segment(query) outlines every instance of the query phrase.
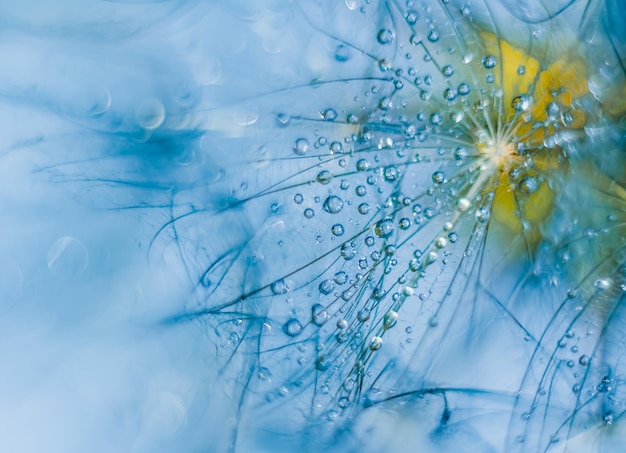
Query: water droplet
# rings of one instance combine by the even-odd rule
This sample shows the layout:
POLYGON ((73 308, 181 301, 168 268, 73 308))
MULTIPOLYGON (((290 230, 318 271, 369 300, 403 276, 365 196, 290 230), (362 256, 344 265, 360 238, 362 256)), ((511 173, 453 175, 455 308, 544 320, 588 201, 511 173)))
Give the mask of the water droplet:
POLYGON ((336 327, 340 330, 344 330, 348 328, 348 322, 344 319, 342 318, 337 320, 336 327))
POLYGON ((321 326, 325 324, 330 318, 329 314, 324 306, 320 304, 314 304, 312 307, 312 322, 317 326, 321 326))
POLYGON ((465 96, 469 94, 470 92, 470 87, 467 83, 463 82, 457 87, 458 92, 461 96, 465 96))
MULTIPOLYGON (((380 71, 383 72, 387 72, 393 69, 393 65, 391 61, 391 60, 385 58, 378 60, 378 66, 380 71)), ((387 103, 390 104, 390 101, 387 97, 382 99, 387 99, 387 103)), ((382 106, 381 104, 381 108, 383 108, 382 106)), ((387 107, 388 109, 390 105, 387 107)))
POLYGON ((383 329, 388 330, 395 326, 399 317, 397 312, 393 310, 389 310, 385 315, 383 319, 383 329))
POLYGON ((387 45, 391 43, 393 41, 394 37, 393 33, 390 30, 386 29, 382 29, 378 32, 377 37, 377 41, 382 45, 387 45))
POLYGON ((535 193, 538 188, 538 183, 536 178, 532 177, 527 177, 522 180, 519 184, 520 189, 523 193, 530 194, 535 193))
POLYGON ((445 180, 445 178, 443 172, 439 171, 433 173, 432 178, 433 182, 437 184, 442 184, 445 180))
POLYGON ((332 195, 327 197, 323 205, 323 210, 331 214, 335 214, 340 213, 343 208, 344 204, 342 199, 337 196, 332 195))
POLYGON ((333 178, 333 174, 329 171, 327 170, 323 170, 318 173, 316 180, 320 183, 325 185, 329 183, 330 183, 333 178))
POLYGON ((491 69, 495 67, 496 65, 496 60, 495 56, 491 55, 487 56, 485 56, 482 61, 483 65, 486 69, 491 69))
POLYGON ((348 282, 348 275, 344 272, 342 271, 338 271, 340 272, 335 273, 334 278, 335 283, 339 285, 342 285, 348 282))
POLYGON ((321 355, 317 358, 316 363, 316 369, 319 371, 326 371, 330 366, 330 361, 326 356, 322 355, 321 355))
POLYGON ((512 106, 515 111, 518 112, 522 112, 526 111, 530 108, 532 103, 530 97, 526 95, 522 95, 515 97, 512 102, 512 106))
POLYGON ((351 260, 356 256, 357 250, 356 252, 356 247, 354 243, 350 242, 351 243, 346 243, 342 245, 341 250, 341 256, 347 261, 351 260))
POLYGON ((392 219, 386 218, 377 223, 374 230, 375 234, 380 237, 385 238, 390 237, 394 230, 394 225, 392 219))
POLYGON ((406 20, 409 25, 412 25, 416 23, 419 17, 418 12, 414 10, 410 10, 406 12, 406 17, 405 15, 406 20))
POLYGON ((428 35, 428 40, 433 43, 438 41, 440 36, 439 37, 439 32, 436 30, 431 30, 428 35))
POLYGON ((482 223, 484 223, 488 221, 490 217, 490 212, 488 208, 487 207, 483 207, 476 210, 475 216, 476 220, 482 223))
POLYGON ((607 278, 602 278, 595 281, 594 285, 599 291, 603 291, 611 287, 611 280, 607 278))
POLYGON ((371 315, 370 309, 364 308, 357 313, 357 317, 358 321, 363 322, 365 322, 369 320, 371 315))
POLYGON ((454 70, 453 66, 449 65, 445 65, 442 69, 442 74, 446 77, 450 77, 454 74, 454 70))
POLYGON ((371 340, 369 345, 369 349, 372 351, 376 351, 382 347, 383 342, 382 338, 378 336, 374 336, 371 340))
POLYGON ((343 153, 343 147, 341 143, 336 141, 333 142, 332 141, 329 147, 331 154, 339 154, 343 153))
POLYGON ((344 233, 344 228, 342 224, 335 224, 331 227, 331 231, 334 236, 342 236, 344 233))
POLYGON ((553 102, 550 102, 546 107, 546 111, 547 115, 551 117, 555 117, 559 112, 560 110, 559 105, 553 102))
POLYGON ((362 197, 366 195, 367 194, 367 190, 365 186, 361 185, 360 185, 356 187, 355 192, 357 196, 362 197))
POLYGON ((442 114, 438 112, 431 113, 430 120, 433 125, 440 125, 443 121, 443 116, 442 114))
POLYGON ((356 164, 356 167, 357 171, 365 171, 369 169, 370 168, 370 164, 368 160, 366 159, 359 159, 356 164))
POLYGON ((393 166, 389 166, 384 169, 383 175, 384 179, 388 182, 392 182, 396 180, 398 176, 398 172, 397 167, 393 166))
POLYGON ((328 279, 326 279, 319 284, 319 290, 321 294, 327 295, 331 294, 335 287, 335 285, 332 280, 328 279))
POLYGON ((264 367, 259 367, 257 371, 257 375, 259 379, 260 380, 266 382, 271 382, 272 374, 270 370, 268 368, 264 367))
POLYGON ((283 279, 279 279, 271 284, 270 287, 272 292, 276 295, 280 295, 288 293, 290 289, 287 282, 283 279))
POLYGON ((456 90, 452 88, 448 88, 444 90, 444 98, 449 101, 452 101, 456 99, 457 97, 457 90, 456 90))
POLYGON ((399 220, 399 228, 405 230, 409 228, 411 223, 409 219, 407 218, 403 218, 399 220))
POLYGON ((345 62, 349 60, 350 56, 350 51, 349 47, 341 44, 340 43, 335 50, 335 59, 340 62, 345 62))
POLYGON ((334 109, 328 108, 330 109, 325 110, 322 114, 323 119, 327 121, 334 121, 337 117, 337 113, 334 109))
POLYGON ((150 129, 150 130, 158 128, 165 121, 165 109, 162 103, 156 99, 152 99, 141 104, 138 108, 136 114, 137 121, 140 126, 146 129, 150 129))
POLYGON ((298 335, 303 331, 303 326, 299 320, 295 318, 290 318, 283 326, 283 330, 286 335, 294 337, 298 335))
POLYGON ((306 208, 304 211, 304 216, 309 219, 314 217, 315 215, 315 211, 311 208, 306 208))

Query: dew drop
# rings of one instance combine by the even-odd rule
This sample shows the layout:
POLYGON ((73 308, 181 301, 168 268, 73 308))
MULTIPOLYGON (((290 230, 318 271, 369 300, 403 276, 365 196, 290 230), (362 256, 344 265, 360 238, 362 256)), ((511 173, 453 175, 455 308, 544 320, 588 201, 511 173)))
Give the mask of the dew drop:
POLYGON ((348 275, 344 272, 340 271, 334 274, 334 282, 339 285, 342 285, 348 282, 348 275))
POLYGON ((393 166, 389 166, 384 169, 383 176, 386 182, 392 182, 396 180, 398 176, 398 172, 397 167, 393 166))
POLYGON ((330 109, 325 110, 322 114, 323 119, 327 121, 334 121, 337 117, 337 113, 334 109, 328 108, 330 109))
POLYGON ((374 230, 375 234, 381 238, 385 238, 390 237, 394 230, 394 225, 392 219, 386 218, 377 223, 374 230))
POLYGON ((321 326, 325 324, 330 318, 329 314, 323 305, 319 304, 314 304, 312 307, 312 322, 317 326, 321 326))
POLYGON ((270 286, 272 293, 276 295, 280 295, 288 293, 290 289, 287 283, 284 279, 279 279, 272 283, 270 286))
POLYGON ((326 279, 319 284, 319 289, 320 293, 324 295, 328 295, 331 294, 335 287, 335 285, 333 281, 329 279, 326 279))
POLYGON ((335 50, 335 59, 340 62, 345 62, 349 60, 350 56, 350 50, 347 46, 343 45, 338 45, 336 49, 335 50))
POLYGON ((387 45, 391 43, 393 41, 394 37, 393 33, 390 30, 386 29, 382 29, 378 32, 377 36, 377 40, 379 44, 383 45, 387 45))
POLYGON ((436 30, 431 30, 429 34, 428 35, 428 40, 433 43, 438 41, 440 36, 438 31, 436 30))
POLYGON ((490 212, 488 208, 484 207, 476 210, 475 217, 478 222, 483 223, 487 222, 489 220, 490 216, 490 212))
POLYGON ((346 243, 342 245, 341 250, 341 256, 347 261, 351 260, 356 256, 357 250, 356 252, 356 247, 354 243, 350 242, 351 243, 346 243))
POLYGON ((327 170, 323 170, 318 173, 316 180, 320 183, 325 185, 329 183, 330 183, 333 178, 333 174, 329 171, 327 170))
POLYGON ((342 236, 344 233, 344 228, 342 224, 335 224, 331 227, 331 231, 334 236, 342 236))
POLYGON ((330 366, 330 361, 326 356, 322 355, 321 355, 317 358, 316 363, 316 369, 319 371, 326 371, 330 366))
POLYGON ((405 17, 408 24, 412 25, 416 23, 419 17, 418 12, 414 10, 410 10, 406 12, 406 16, 405 17))
POLYGON ((383 342, 382 338, 378 336, 374 336, 371 340, 369 345, 369 349, 372 351, 376 351, 382 347, 383 342))
POLYGON ((266 382, 271 382, 272 374, 270 370, 268 368, 264 367, 259 367, 257 371, 257 375, 259 379, 260 380, 266 382))
POLYGON ((514 98, 511 105, 516 112, 522 112, 527 111, 530 107, 532 102, 530 97, 526 95, 521 95, 514 98))
POLYGON ((432 178, 433 182, 437 184, 442 184, 445 180, 445 178, 443 172, 439 171, 433 173, 432 178))
POLYGON ((395 326, 397 322, 398 318, 398 314, 397 312, 393 310, 389 310, 385 315, 383 319, 383 329, 388 330, 395 326))
POLYGON ((520 189, 523 193, 530 194, 535 193, 538 188, 538 183, 536 178, 532 177, 527 177, 522 180, 519 185, 520 189))
POLYGON ((336 141, 333 142, 332 141, 329 147, 331 154, 339 154, 343 153, 343 147, 341 143, 336 141))
POLYGON ((357 313, 357 317, 358 321, 363 322, 365 322, 369 320, 371 315, 370 309, 364 308, 357 313))
POLYGON ((344 203, 341 198, 337 196, 332 195, 327 197, 323 205, 323 210, 331 214, 335 214, 339 213, 343 209, 344 203))
POLYGON ((307 153, 309 149, 309 143, 307 139, 303 138, 298 138, 295 142, 293 149, 294 153, 299 155, 303 155, 307 153))
POLYGON ((357 171, 366 171, 370 168, 370 164, 368 160, 366 159, 359 159, 356 164, 356 167, 357 171))
POLYGON ((485 56, 482 61, 483 65, 486 69, 491 69, 495 67, 496 65, 496 60, 495 56, 491 55, 487 56, 485 56))
POLYGON ((456 90, 452 88, 448 88, 444 90, 444 98, 449 101, 454 101, 457 97, 457 90, 456 90))
POLYGON ((303 330, 303 326, 299 320, 295 318, 290 318, 283 326, 283 332, 289 336, 294 337, 300 334, 303 330))
POLYGON ((449 65, 445 65, 442 69, 442 74, 446 77, 450 77, 454 74, 454 70, 453 66, 449 65))

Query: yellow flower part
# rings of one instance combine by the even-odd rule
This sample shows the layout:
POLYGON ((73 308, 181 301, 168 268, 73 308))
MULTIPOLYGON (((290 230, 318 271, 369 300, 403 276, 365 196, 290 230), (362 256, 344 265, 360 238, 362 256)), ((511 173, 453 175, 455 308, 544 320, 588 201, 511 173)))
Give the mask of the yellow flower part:
POLYGON ((481 36, 487 55, 499 55, 501 69, 494 72, 495 84, 502 89, 502 107, 497 118, 504 118, 504 124, 497 124, 496 143, 477 143, 478 150, 484 155, 496 157, 499 174, 496 184, 493 212, 494 220, 505 226, 511 233, 518 234, 525 232, 527 242, 535 245, 541 238, 540 228, 552 209, 554 194, 542 177, 545 172, 554 172, 567 166, 567 162, 558 146, 545 146, 556 132, 553 120, 556 115, 560 116, 560 125, 571 131, 580 129, 584 126, 585 114, 580 110, 572 108, 574 100, 588 94, 585 66, 581 61, 567 55, 546 67, 530 55, 489 33, 482 32, 481 36), (516 168, 525 163, 518 153, 517 149, 528 150, 528 157, 533 161, 534 169, 523 183, 515 180, 516 168))

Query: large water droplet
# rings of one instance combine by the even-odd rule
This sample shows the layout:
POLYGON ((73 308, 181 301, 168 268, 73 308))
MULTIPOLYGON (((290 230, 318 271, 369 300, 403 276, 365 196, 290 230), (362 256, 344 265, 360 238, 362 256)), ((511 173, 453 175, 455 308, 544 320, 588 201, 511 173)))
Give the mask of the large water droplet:
POLYGON ((323 210, 331 214, 335 214, 340 213, 343 208, 344 204, 342 199, 337 196, 332 195, 327 197, 323 205, 323 210))
POLYGON ((293 337, 298 335, 302 332, 303 328, 303 326, 299 320, 295 318, 291 318, 283 325, 283 329, 284 333, 288 335, 293 337))
POLYGON ((385 238, 390 237, 394 230, 394 225, 392 219, 386 218, 377 223, 374 230, 375 234, 380 237, 385 238))
POLYGON ((322 281, 319 285, 319 290, 321 294, 326 295, 331 294, 335 287, 335 285, 333 281, 329 279, 322 281))
POLYGON ((294 145, 293 150, 295 154, 302 155, 306 154, 309 149, 309 143, 307 139, 303 138, 300 138, 296 140, 294 145))
POLYGON ((316 304, 312 306, 312 321, 315 325, 320 326, 324 325, 330 318, 329 314, 324 306, 320 304, 316 304))
POLYGON ((271 291, 276 295, 280 295, 288 293, 290 289, 287 283, 284 279, 279 279, 271 284, 270 287, 271 287, 271 291))
POLYGON ((377 41, 382 45, 387 45, 391 43, 393 41, 394 37, 393 33, 390 30, 386 29, 382 29, 378 32, 377 37, 377 41))

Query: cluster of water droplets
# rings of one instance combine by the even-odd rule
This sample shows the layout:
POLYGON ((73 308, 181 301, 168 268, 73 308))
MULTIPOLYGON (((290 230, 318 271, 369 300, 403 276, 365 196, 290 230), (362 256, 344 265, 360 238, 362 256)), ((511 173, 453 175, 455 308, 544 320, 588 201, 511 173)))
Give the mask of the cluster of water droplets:
MULTIPOLYGON (((579 327, 566 328, 552 318, 541 339, 534 338, 511 311, 510 301, 498 300, 495 278, 512 261, 533 261, 550 232, 547 223, 568 169, 584 135, 583 128, 598 119, 598 105, 587 91, 583 74, 562 74, 561 66, 551 67, 545 52, 531 55, 503 40, 497 28, 473 22, 471 6, 454 7, 445 2, 433 7, 412 2, 348 5, 348 13, 378 18, 365 39, 322 31, 335 46, 334 64, 367 68, 361 76, 311 82, 306 93, 315 113, 275 111, 282 137, 290 137, 270 159, 260 150, 259 166, 270 165, 269 183, 243 181, 224 211, 242 210, 250 214, 250 226, 242 226, 242 243, 211 260, 202 270, 201 309, 193 315, 210 318, 219 337, 227 338, 227 360, 245 351, 242 360, 259 382, 252 388, 269 404, 291 395, 311 420, 335 420, 404 391, 409 373, 412 388, 429 385, 438 345, 461 315, 480 298, 491 299, 523 339, 540 343, 531 360, 572 369, 571 390, 578 399, 570 406, 577 411, 584 391, 591 397, 606 392, 613 378, 607 374, 581 386, 581 378, 593 355, 593 347, 585 343, 598 338, 579 327), (557 344, 553 353, 546 347, 553 339, 557 344)), ((526 431, 543 419, 533 414, 545 393, 538 389, 519 430, 513 422, 511 432, 526 431)), ((530 366, 520 380, 524 389, 546 388, 545 376, 537 381, 530 366)), ((315 12, 304 11, 313 29, 320 32, 315 12)), ((573 302, 583 291, 563 302, 563 307, 581 307, 573 302)), ((528 401, 520 399, 514 406, 518 413, 528 401)), ((603 412, 610 421, 618 409, 603 412)), ((559 314, 571 321, 569 308, 559 314)), ((593 305, 595 299, 585 296, 585 304, 593 305)))

